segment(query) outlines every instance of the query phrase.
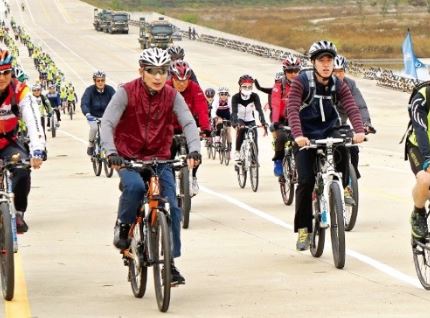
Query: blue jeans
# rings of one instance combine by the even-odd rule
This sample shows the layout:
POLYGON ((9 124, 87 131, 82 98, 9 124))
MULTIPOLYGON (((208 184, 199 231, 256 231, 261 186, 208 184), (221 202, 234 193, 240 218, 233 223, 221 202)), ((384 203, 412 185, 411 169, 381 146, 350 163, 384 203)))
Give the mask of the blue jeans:
MULTIPOLYGON (((118 218, 122 224, 123 223, 132 224, 135 220, 137 212, 141 205, 144 194, 145 196, 146 188, 145 184, 139 173, 130 169, 120 169, 119 174, 123 188, 123 191, 119 203, 118 218)), ((170 216, 171 222, 170 227, 171 231, 172 251, 172 257, 176 258, 181 255, 181 244, 180 233, 181 227, 182 211, 177 204, 175 178, 172 169, 170 165, 159 165, 157 171, 159 178, 161 195, 167 199, 170 205, 170 216)))

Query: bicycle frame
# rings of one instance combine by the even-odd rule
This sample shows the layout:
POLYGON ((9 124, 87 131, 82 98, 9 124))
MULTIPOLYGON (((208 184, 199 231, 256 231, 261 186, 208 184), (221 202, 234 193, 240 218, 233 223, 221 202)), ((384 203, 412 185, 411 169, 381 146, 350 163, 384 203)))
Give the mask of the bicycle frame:
POLYGON ((254 130, 258 128, 255 125, 250 127, 245 127, 246 129, 245 136, 244 140, 240 149, 240 158, 244 166, 244 169, 247 170, 249 169, 251 162, 249 155, 251 142, 254 142, 254 130))

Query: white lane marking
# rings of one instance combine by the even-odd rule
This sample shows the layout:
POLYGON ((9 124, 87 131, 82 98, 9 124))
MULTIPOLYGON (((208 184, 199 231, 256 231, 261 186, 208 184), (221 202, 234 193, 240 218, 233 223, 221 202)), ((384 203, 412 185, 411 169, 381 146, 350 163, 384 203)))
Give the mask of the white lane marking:
POLYGON ((66 131, 62 130, 58 130, 58 132, 62 133, 84 144, 85 145, 89 142, 84 140, 66 131))
MULTIPOLYGON (((416 277, 412 277, 397 270, 392 267, 365 255, 355 251, 346 248, 346 254, 374 268, 379 271, 384 273, 398 280, 418 288, 423 288, 416 277)), ((280 226, 289 230, 293 230, 293 226, 265 212, 250 206, 249 205, 227 195, 219 193, 208 188, 200 185, 200 190, 209 194, 217 197, 251 213, 260 217, 272 223, 280 226)))
MULTIPOLYGON (((418 288, 423 289, 417 278, 408 275, 401 272, 390 266, 365 255, 350 249, 346 249, 346 254, 369 266, 398 280, 418 288)), ((293 230, 293 226, 280 219, 247 204, 230 196, 212 190, 204 186, 200 185, 200 190, 206 193, 219 198, 253 214, 274 224, 282 227, 291 231, 293 230)), ((88 142, 63 130, 62 132, 72 138, 85 144, 88 142)))

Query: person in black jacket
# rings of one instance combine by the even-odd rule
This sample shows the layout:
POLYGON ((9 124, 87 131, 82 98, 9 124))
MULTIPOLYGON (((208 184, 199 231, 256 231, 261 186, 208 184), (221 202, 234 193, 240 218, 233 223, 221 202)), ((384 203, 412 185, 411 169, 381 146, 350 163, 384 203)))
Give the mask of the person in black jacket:
POLYGON ((111 86, 106 84, 106 74, 102 71, 98 71, 94 72, 93 77, 94 85, 87 87, 81 99, 81 108, 82 112, 86 117, 90 127, 89 138, 89 144, 87 150, 87 154, 90 156, 94 153, 94 141, 96 136, 97 130, 97 125, 96 120, 102 117, 106 108, 115 92, 115 89, 111 86))

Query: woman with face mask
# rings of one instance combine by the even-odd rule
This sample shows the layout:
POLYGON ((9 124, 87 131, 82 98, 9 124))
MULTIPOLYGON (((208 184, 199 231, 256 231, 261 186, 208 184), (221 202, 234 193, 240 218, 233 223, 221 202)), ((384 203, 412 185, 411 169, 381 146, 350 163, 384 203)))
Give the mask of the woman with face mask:
MULTIPOLYGON (((232 96, 232 109, 231 120, 234 127, 238 127, 236 141, 236 149, 234 157, 235 160, 239 160, 239 151, 244 139, 246 129, 244 127, 251 127, 256 124, 254 114, 254 110, 258 110, 260 123, 266 128, 266 123, 259 96, 253 91, 254 78, 249 75, 242 75, 239 79, 238 83, 239 85, 239 92, 232 96)), ((257 136, 257 132, 256 129, 254 138, 258 149, 257 136)))

